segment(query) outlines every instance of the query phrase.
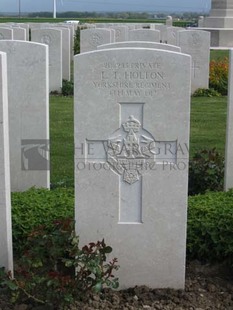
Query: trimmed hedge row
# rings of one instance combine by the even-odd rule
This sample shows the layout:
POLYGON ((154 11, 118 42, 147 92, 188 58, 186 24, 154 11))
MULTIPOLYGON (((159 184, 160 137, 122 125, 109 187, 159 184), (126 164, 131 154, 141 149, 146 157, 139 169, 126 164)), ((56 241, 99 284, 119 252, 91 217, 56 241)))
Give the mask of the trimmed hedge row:
POLYGON ((226 192, 210 192, 203 195, 200 195, 189 197, 188 219, 187 232, 187 252, 188 258, 212 262, 224 262, 226 261, 233 266, 233 190, 226 192))
POLYGON ((20 250, 25 243, 27 237, 30 232, 36 227, 40 225, 51 226, 54 220, 59 219, 64 219, 70 217, 74 217, 74 189, 62 188, 57 188, 51 191, 44 189, 37 189, 33 188, 25 192, 20 192, 12 193, 12 218, 13 236, 14 252, 15 254, 20 253, 20 250))
MULTIPOLYGON (((189 197, 187 239, 187 255, 188 259, 198 259, 203 261, 216 262, 222 262, 226 261, 233 265, 233 190, 226 192, 210 192, 202 195, 198 195, 189 197)), ((21 193, 12 193, 12 210, 13 232, 14 249, 16 254, 20 254, 20 250, 24 244, 28 234, 36 227, 40 225, 51 226, 54 220, 63 219, 70 217, 74 217, 74 189, 61 188, 57 188, 50 191, 43 189, 38 190, 34 189, 21 193)))

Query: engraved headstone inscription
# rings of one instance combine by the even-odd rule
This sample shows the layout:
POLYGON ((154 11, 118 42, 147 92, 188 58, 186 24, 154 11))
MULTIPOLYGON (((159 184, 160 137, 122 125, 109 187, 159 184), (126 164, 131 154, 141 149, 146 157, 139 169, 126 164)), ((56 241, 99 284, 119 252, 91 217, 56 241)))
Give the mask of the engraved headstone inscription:
POLYGON ((188 169, 190 79, 191 57, 180 53, 162 50, 132 47, 128 48, 106 49, 75 56, 74 78, 75 90, 75 145, 76 229, 82 244, 104 238, 114 249, 114 256, 118 258, 120 267, 119 274, 121 289, 137 285, 147 285, 151 287, 183 288, 185 273, 186 225, 188 169))
POLYGON ((1 140, 0 149, 0 267, 4 267, 8 270, 13 271, 12 239, 11 209, 10 186, 10 176, 9 153, 9 136, 8 113, 7 78, 7 62, 5 53, 0 52, 0 142, 1 140))

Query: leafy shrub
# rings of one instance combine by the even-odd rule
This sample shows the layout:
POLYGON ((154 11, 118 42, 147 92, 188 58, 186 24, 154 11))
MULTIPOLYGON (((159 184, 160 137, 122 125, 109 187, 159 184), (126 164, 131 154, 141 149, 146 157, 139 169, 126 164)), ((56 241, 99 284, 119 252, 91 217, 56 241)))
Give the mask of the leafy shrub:
POLYGON ((74 92, 74 86, 73 81, 64 80, 63 78, 62 87, 62 95, 65 96, 73 96, 74 92))
POLYGON ((219 97, 222 95, 219 92, 212 88, 207 89, 203 88, 200 88, 198 89, 194 92, 192 96, 195 97, 219 97))
POLYGON ((118 288, 118 279, 114 278, 113 271, 118 269, 117 262, 115 258, 111 262, 106 262, 107 258, 107 254, 112 252, 112 248, 106 245, 104 240, 84 246, 80 250, 78 237, 74 231, 74 221, 69 218, 64 220, 55 220, 48 228, 44 225, 39 226, 29 234, 22 257, 18 260, 13 280, 10 275, 0 273, 0 284, 12 290, 12 301, 32 300, 37 303, 47 305, 52 305, 54 309, 62 308, 71 303, 76 299, 84 299, 90 291, 100 292, 104 286, 114 288, 118 288))
POLYGON ((74 50, 74 55, 79 54, 80 52, 80 31, 81 31, 80 27, 77 27, 76 32, 75 30, 74 44, 74 48, 73 46, 74 50))
POLYGON ((209 87, 214 89, 223 95, 227 95, 228 83, 228 68, 229 66, 227 57, 222 60, 212 60, 210 63, 209 85, 209 87))
POLYGON ((189 195, 201 194, 207 191, 219 191, 223 190, 224 174, 224 159, 222 155, 216 151, 215 147, 214 149, 208 150, 202 150, 196 153, 195 153, 194 157, 190 160, 189 167, 189 195))
POLYGON ((233 268, 233 190, 226 192, 210 192, 204 195, 189 197, 188 219, 187 238, 187 254, 189 259, 197 259, 210 262, 228 262, 233 268))
POLYGON ((75 55, 80 53, 80 34, 81 30, 87 29, 87 27, 85 26, 81 26, 79 25, 76 30, 75 32, 74 43, 74 53, 75 55))
POLYGON ((28 235, 34 228, 40 225, 45 225, 50 228, 51 223, 56 219, 62 219, 70 217, 74 217, 74 190, 65 188, 58 188, 50 191, 45 189, 37 189, 33 188, 25 192, 12 193, 12 215, 13 237, 14 252, 16 254, 20 253, 21 249, 24 245, 28 235))

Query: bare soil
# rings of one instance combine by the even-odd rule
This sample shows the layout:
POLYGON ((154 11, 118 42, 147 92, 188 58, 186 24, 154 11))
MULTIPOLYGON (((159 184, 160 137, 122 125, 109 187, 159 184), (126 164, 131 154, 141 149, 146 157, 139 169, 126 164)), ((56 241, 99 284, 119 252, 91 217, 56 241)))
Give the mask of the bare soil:
MULTIPOLYGON (((77 302, 68 309, 72 310, 91 310, 102 309, 106 310, 115 309, 127 310, 146 309, 150 310, 154 309, 165 310, 233 310, 233 275, 226 269, 221 266, 215 266, 203 265, 196 261, 188 264, 187 269, 185 290, 159 289, 151 289, 144 286, 131 288, 123 291, 114 291, 106 289, 99 295, 93 295, 85 302, 77 302)), ((37 307, 27 304, 13 305, 8 302, 5 297, 0 295, 0 310, 44 310, 49 309, 44 306, 37 307)))

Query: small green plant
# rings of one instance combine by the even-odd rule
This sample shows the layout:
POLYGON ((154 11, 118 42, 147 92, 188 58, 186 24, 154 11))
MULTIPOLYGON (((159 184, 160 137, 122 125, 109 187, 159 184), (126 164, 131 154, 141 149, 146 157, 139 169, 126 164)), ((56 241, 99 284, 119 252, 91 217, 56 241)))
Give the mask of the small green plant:
POLYGON ((64 80, 63 78, 62 87, 62 95, 65 96, 73 96, 74 92, 74 86, 73 81, 64 80))
POLYGON ((195 92, 194 92, 192 96, 195 97, 219 97, 222 95, 219 92, 212 88, 208 89, 202 88, 197 89, 195 92))
POLYGON ((50 227, 55 219, 64 219, 70 217, 74 217, 74 188, 57 188, 52 190, 31 188, 30 190, 23 192, 18 192, 12 193, 11 199, 12 201, 12 217, 13 235, 14 255, 21 255, 21 251, 25 246, 25 242, 27 241, 27 237, 30 233, 36 227, 43 225, 47 227, 50 227))
POLYGON ((226 192, 209 192, 203 195, 198 195, 190 197, 189 198, 188 217, 187 234, 187 257, 190 259, 198 259, 204 262, 218 262, 225 263, 233 269, 233 194, 233 190, 226 192))
POLYGON ((74 230, 74 221, 69 219, 54 221, 50 227, 40 226, 30 233, 24 250, 22 256, 18 261, 14 273, 14 278, 9 274, 4 274, 0 271, 0 285, 4 287, 8 287, 12 294, 12 301, 30 300, 38 304, 51 305, 56 309, 62 306, 62 310, 76 299, 85 299, 91 291, 98 293, 105 287, 118 288, 118 279, 114 277, 113 272, 118 269, 116 257, 112 261, 106 262, 108 254, 112 252, 112 248, 106 245, 104 240, 89 244, 79 249, 79 239, 74 230))
POLYGON ((212 60, 210 63, 209 83, 210 88, 212 88, 214 89, 223 95, 227 95, 228 85, 228 72, 229 66, 227 57, 222 60, 212 60))
POLYGON ((207 191, 219 191, 223 190, 224 172, 224 159, 222 155, 216 151, 215 147, 214 149, 208 150, 202 150, 196 153, 195 153, 194 157, 190 160, 189 169, 189 195, 201 194, 207 191))
POLYGON ((81 31, 80 27, 77 27, 76 32, 75 30, 74 43, 74 48, 73 46, 74 51, 74 55, 81 53, 80 52, 80 31, 81 31))

